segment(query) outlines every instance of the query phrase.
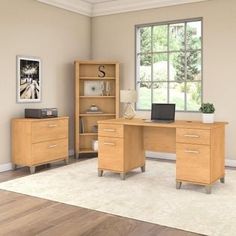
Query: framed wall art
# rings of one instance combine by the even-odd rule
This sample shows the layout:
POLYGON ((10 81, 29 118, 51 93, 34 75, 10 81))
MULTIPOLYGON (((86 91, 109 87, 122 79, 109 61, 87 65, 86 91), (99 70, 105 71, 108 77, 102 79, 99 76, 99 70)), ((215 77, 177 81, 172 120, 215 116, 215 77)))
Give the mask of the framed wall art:
POLYGON ((104 84, 103 81, 85 81, 84 84, 84 95, 87 96, 99 96, 103 95, 104 84))
POLYGON ((40 102, 41 100, 41 83, 42 85, 41 76, 41 62, 40 58, 30 57, 21 56, 17 56, 17 102, 21 103, 32 102, 40 102))

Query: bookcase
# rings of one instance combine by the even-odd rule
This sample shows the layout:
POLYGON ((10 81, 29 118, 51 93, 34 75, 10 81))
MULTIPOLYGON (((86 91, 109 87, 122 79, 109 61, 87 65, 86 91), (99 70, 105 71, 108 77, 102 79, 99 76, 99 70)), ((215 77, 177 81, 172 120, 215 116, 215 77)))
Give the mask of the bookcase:
POLYGON ((97 152, 98 129, 97 122, 100 120, 110 119, 119 117, 119 63, 108 61, 83 61, 77 60, 75 63, 75 156, 78 158, 81 154, 92 153, 96 154, 97 152))

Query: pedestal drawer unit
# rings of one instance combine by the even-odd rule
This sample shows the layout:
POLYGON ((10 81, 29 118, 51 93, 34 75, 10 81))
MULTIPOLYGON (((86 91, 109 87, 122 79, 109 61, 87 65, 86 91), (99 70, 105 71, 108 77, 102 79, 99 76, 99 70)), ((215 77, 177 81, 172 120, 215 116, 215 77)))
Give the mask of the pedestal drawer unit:
POLYGON ((25 166, 29 166, 31 173, 35 173, 35 167, 38 165, 49 163, 54 161, 65 160, 66 164, 68 161, 68 117, 57 117, 59 118, 39 119, 12 119, 12 162, 15 169, 17 165, 25 166))
POLYGON ((224 126, 216 126, 209 124, 205 126, 205 129, 199 129, 177 128, 176 131, 176 187, 179 188, 181 187, 181 183, 185 181, 202 185, 206 185, 206 192, 209 193, 211 192, 211 184, 219 179, 224 183, 224 138, 224 126))
POLYGON ((145 162, 143 145, 142 138, 142 127, 132 127, 124 125, 106 123, 103 120, 103 123, 98 125, 99 132, 98 139, 99 144, 98 155, 98 175, 102 176, 104 170, 107 170, 115 172, 120 173, 121 179, 125 179, 126 173, 133 169, 140 167, 142 171, 145 171, 145 162))

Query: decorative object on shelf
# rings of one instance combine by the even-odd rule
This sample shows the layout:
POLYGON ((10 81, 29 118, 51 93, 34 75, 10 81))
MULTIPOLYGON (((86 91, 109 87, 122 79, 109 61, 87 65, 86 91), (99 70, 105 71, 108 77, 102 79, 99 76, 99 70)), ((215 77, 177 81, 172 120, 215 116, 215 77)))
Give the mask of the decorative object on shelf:
POLYGON ((137 92, 134 90, 120 90, 120 101, 121 103, 125 103, 124 114, 123 112, 123 117, 127 119, 131 119, 134 118, 135 114, 135 111, 132 104, 136 102, 137 100, 137 92))
POLYGON ((105 66, 103 65, 99 65, 98 70, 98 77, 103 78, 104 78, 106 74, 105 73, 104 68, 105 70, 105 66))
POLYGON ((92 140, 92 147, 93 151, 98 151, 98 140, 92 140))
POLYGON ((87 96, 101 96, 101 94, 103 94, 101 83, 102 82, 104 81, 85 81, 84 84, 84 95, 87 96))
POLYGON ((105 92, 106 96, 110 96, 111 94, 111 86, 110 81, 106 81, 105 88, 105 92))
POLYGON ((87 109, 86 113, 94 113, 98 114, 99 113, 104 113, 94 104, 92 104, 89 109, 87 109))
POLYGON ((205 123, 214 123, 214 116, 215 108, 213 104, 211 103, 202 103, 202 104, 199 110, 202 112, 202 122, 205 123))
POLYGON ((100 87, 101 91, 100 95, 103 96, 105 95, 106 82, 105 81, 101 81, 100 83, 100 87))
POLYGON ((21 56, 17 56, 17 102, 21 103, 28 102, 40 102, 41 100, 41 60, 38 58, 21 56))
POLYGON ((92 132, 94 133, 98 133, 98 125, 93 125, 91 128, 92 132))

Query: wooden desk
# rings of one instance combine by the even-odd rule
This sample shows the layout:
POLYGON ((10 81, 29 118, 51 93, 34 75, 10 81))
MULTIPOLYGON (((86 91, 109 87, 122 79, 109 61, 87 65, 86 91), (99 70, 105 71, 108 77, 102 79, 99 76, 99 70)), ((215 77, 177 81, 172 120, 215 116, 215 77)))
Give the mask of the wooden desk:
POLYGON ((142 171, 145 171, 145 150, 152 151, 172 153, 176 153, 176 188, 180 189, 182 182, 188 182, 196 184, 205 185, 207 194, 211 192, 211 185, 219 179, 223 184, 225 173, 224 165, 225 159, 225 126, 228 122, 216 122, 212 124, 206 124, 196 121, 177 121, 168 124, 158 123, 147 123, 140 119, 127 120, 125 119, 112 119, 98 122, 98 138, 99 142, 98 159, 98 175, 102 176, 104 170, 114 171, 120 173, 121 179, 125 179, 125 174, 131 170, 140 167, 142 171))

